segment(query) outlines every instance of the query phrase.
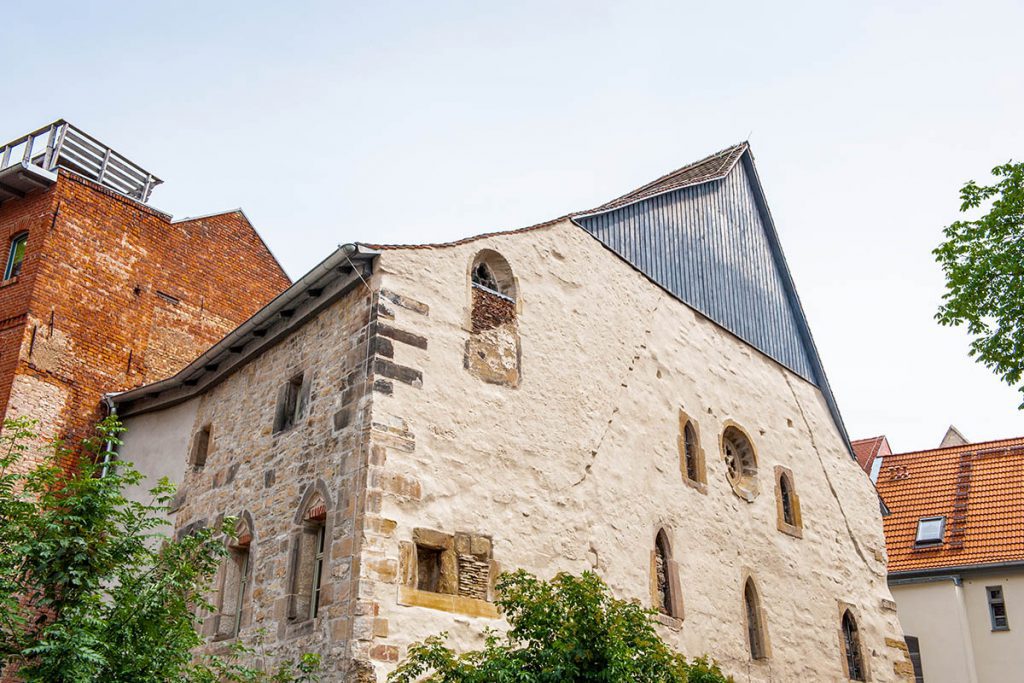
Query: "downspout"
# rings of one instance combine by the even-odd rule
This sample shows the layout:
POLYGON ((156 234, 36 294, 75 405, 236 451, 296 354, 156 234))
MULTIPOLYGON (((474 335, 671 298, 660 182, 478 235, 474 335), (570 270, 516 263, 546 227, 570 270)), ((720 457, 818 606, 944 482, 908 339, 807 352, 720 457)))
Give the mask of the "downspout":
POLYGON ((972 636, 968 619, 962 576, 957 575, 953 577, 954 590, 957 602, 957 620, 962 636, 966 668, 966 683, 978 683, 978 679, 973 649, 972 636))
MULTIPOLYGON (((114 447, 114 443, 112 439, 108 439, 105 445, 104 454, 102 462, 103 464, 100 475, 101 478, 105 477, 108 471, 109 465, 116 454, 114 447)), ((103 402, 107 409, 107 417, 116 416, 117 412, 116 404, 114 403, 110 394, 104 394, 102 398, 103 402)))

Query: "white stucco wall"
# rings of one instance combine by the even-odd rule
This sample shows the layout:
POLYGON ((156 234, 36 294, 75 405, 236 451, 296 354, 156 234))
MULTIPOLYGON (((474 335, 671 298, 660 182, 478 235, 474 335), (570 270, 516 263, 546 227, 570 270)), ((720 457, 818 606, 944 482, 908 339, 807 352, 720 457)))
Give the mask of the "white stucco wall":
POLYGON ((163 476, 179 486, 184 480, 189 446, 199 399, 193 399, 162 411, 125 418, 123 423, 127 431, 121 436, 123 443, 118 450, 118 458, 131 462, 146 477, 137 485, 126 489, 126 494, 132 499, 147 503, 153 502, 149 492, 163 476))
MULTIPOLYGON (((896 680, 893 665, 903 654, 885 641, 902 637, 895 613, 881 606, 890 597, 885 578, 884 546, 876 494, 843 444, 819 390, 675 300, 568 221, 547 228, 491 237, 444 248, 385 251, 377 263, 381 287, 430 305, 429 316, 395 306, 393 326, 427 337, 427 350, 395 343, 395 362, 423 371, 422 388, 396 382, 392 395, 374 394, 373 421, 379 429, 408 430, 416 440, 414 448, 394 448, 375 431, 371 439, 387 452, 381 476, 418 482, 421 496, 384 495, 380 513, 386 533, 367 536, 363 550, 359 601, 375 605, 377 623, 387 623, 370 642, 391 644, 402 654, 411 642, 446 629, 460 648, 478 644, 481 630, 495 621, 397 604, 393 577, 372 567, 398 563, 398 542, 410 540, 414 527, 492 535, 495 558, 505 570, 523 568, 547 578, 560 571, 597 570, 619 597, 649 602, 649 554, 659 527, 668 529, 680 569, 686 617, 680 630, 662 629, 670 643, 688 655, 711 654, 739 681, 844 681, 840 651, 840 601, 856 609, 872 681, 896 680), (475 253, 491 247, 507 258, 517 278, 523 378, 517 389, 487 384, 464 369, 463 354, 469 331, 469 268, 475 253), (760 494, 752 504, 735 496, 727 481, 718 439, 730 419, 751 434, 759 459, 760 494), (767 618, 772 657, 765 663, 749 661, 745 641, 741 586, 747 573, 755 577, 767 618), (707 495, 682 483, 677 445, 679 408, 696 419, 707 464, 707 495), (773 466, 791 467, 802 510, 802 540, 777 531, 773 466)), ((381 678, 394 664, 379 660, 375 665, 381 678)))

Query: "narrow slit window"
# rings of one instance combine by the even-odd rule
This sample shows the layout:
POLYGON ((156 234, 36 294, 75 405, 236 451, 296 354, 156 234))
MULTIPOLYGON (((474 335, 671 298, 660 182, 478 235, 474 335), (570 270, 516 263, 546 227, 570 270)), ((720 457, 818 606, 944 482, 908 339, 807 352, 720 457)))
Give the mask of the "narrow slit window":
POLYGON ((791 486, 787 475, 783 474, 780 478, 780 495, 783 513, 783 520, 786 524, 795 525, 795 515, 793 506, 791 486))
POLYGON ((323 576, 324 554, 326 534, 326 528, 322 523, 316 531, 316 540, 313 571, 313 581, 310 614, 310 618, 315 618, 318 614, 323 576))
POLYGON ((944 536, 945 517, 931 517, 919 519, 917 533, 915 540, 915 545, 921 546, 942 544, 944 536))
POLYGON ((193 446, 191 458, 191 464, 194 470, 199 470, 205 467, 209 450, 211 434, 211 425, 205 425, 196 434, 193 446))
POLYGON ((3 280, 7 280, 19 275, 23 264, 28 237, 28 233, 22 233, 14 237, 11 242, 3 280))
POLYGON ((689 480, 696 482, 700 481, 700 475, 698 463, 697 446, 697 439, 695 431, 691 423, 688 420, 684 428, 684 446, 686 473, 689 480))
POLYGON ((842 616, 842 629, 848 679, 856 681, 865 681, 864 668, 861 652, 858 629, 854 617, 847 609, 842 616))
POLYGON ((1008 619, 1002 586, 989 586, 986 589, 990 614, 991 624, 992 631, 1005 631, 1009 630, 1008 619))
POLYGON ((307 373, 298 373, 280 388, 277 399, 277 405, 275 414, 274 433, 282 432, 290 429, 298 423, 305 417, 309 395, 309 382, 307 373))
POLYGON ((747 579, 744 590, 744 600, 747 631, 749 652, 751 659, 760 660, 767 658, 767 650, 765 640, 761 609, 758 593, 752 579, 747 579))

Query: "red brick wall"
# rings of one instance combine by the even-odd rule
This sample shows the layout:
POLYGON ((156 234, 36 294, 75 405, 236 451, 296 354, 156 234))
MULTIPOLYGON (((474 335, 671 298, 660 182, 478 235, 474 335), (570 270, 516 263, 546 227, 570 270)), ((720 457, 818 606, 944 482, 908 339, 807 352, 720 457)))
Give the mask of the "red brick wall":
POLYGON ((22 199, 9 200, 0 205, 0 279, 2 277, 12 236, 28 231, 29 235, 25 257, 19 277, 0 283, 0 414, 8 402, 12 381, 18 360, 32 288, 39 262, 41 240, 46 228, 52 220, 57 193, 51 190, 33 193, 22 199))
MULTIPOLYGON (((291 283, 245 217, 238 211, 195 220, 171 222, 164 214, 63 170, 55 187, 24 200, 0 206, 0 232, 8 224, 31 224, 24 280, 0 291, 0 321, 16 310, 16 302, 29 300, 10 399, 4 403, 8 415, 26 414, 43 419, 43 433, 79 438, 101 414, 101 394, 150 383, 172 375, 237 326, 291 283), (3 297, 7 288, 11 290, 9 309, 3 297)), ((11 353, 6 344, 0 351, 0 366, 11 353)))

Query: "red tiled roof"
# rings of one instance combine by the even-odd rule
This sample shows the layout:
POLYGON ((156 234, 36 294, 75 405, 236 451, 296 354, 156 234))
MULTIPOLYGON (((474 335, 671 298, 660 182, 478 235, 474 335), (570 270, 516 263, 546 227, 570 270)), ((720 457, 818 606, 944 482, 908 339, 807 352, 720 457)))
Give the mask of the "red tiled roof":
POLYGON ((866 472, 870 473, 872 465, 882 446, 886 441, 886 436, 880 436, 852 441, 851 444, 858 462, 862 468, 866 472))
POLYGON ((1024 437, 892 455, 884 457, 876 487, 892 513, 883 520, 891 573, 1016 561, 1024 561, 1024 437), (933 547, 914 547, 918 520, 930 516, 945 516, 946 522, 943 544, 933 547))

